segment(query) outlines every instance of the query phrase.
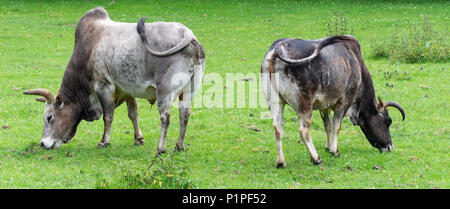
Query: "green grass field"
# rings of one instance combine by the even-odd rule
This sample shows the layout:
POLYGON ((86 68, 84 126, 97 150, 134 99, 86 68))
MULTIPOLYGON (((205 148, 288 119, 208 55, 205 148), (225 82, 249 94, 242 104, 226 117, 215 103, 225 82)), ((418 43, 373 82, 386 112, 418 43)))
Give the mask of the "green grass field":
MULTIPOLYGON (((449 63, 393 63, 387 59, 370 57, 370 40, 387 39, 393 31, 408 31, 412 24, 422 22, 424 14, 435 29, 445 30, 450 16, 450 2, 428 1, 400 2, 380 1, 304 1, 115 1, 114 5, 108 1, 0 1, 0 127, 0 188, 180 188, 171 180, 177 180, 191 188, 449 188, 450 108, 449 63), (173 107, 167 141, 168 154, 157 160, 150 170, 160 169, 151 177, 144 175, 155 155, 160 129, 160 119, 156 106, 152 107, 144 100, 139 100, 140 125, 147 143, 143 146, 134 146, 132 125, 127 116, 126 104, 116 109, 110 147, 100 149, 96 147, 103 134, 103 121, 81 122, 76 135, 69 143, 56 150, 42 150, 38 145, 42 133, 44 104, 34 101, 34 97, 21 94, 26 89, 45 88, 57 93, 66 66, 73 51, 75 25, 83 14, 96 6, 104 6, 113 21, 134 22, 147 15, 147 21, 180 21, 192 30, 204 46, 207 54, 206 75, 214 73, 224 78, 227 73, 253 73, 258 76, 248 82, 257 82, 262 60, 271 43, 278 38, 291 37, 306 39, 323 38, 327 33, 327 25, 335 11, 347 11, 348 24, 354 29, 354 36, 360 41, 364 59, 373 78, 376 94, 386 100, 393 100, 401 104, 407 113, 403 122, 399 111, 389 111, 393 121, 390 129, 395 151, 383 154, 370 145, 358 127, 352 125, 347 117, 343 122, 338 141, 341 158, 334 158, 325 150, 326 136, 319 113, 314 111, 312 130, 313 142, 325 164, 314 166, 304 145, 299 143, 298 124, 290 119, 296 117, 292 109, 286 108, 283 146, 288 168, 276 169, 276 148, 271 119, 261 119, 261 115, 268 111, 266 107, 248 108, 193 108, 185 140, 187 150, 172 154, 179 132, 178 110, 173 107), (384 76, 386 72, 398 72, 397 76, 384 76), (373 169, 377 165, 382 169, 373 169)), ((203 85, 202 93, 208 92, 209 85, 203 85)))

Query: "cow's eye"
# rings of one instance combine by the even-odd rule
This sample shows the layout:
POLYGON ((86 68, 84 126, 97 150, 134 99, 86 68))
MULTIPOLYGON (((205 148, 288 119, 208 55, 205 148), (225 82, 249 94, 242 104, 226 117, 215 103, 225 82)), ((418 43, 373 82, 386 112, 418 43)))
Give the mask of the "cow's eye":
POLYGON ((52 117, 53 119, 52 115, 48 115, 50 116, 46 116, 48 117, 46 118, 48 123, 51 123, 52 121, 52 117))
POLYGON ((389 117, 385 119, 385 123, 389 126, 390 126, 392 122, 391 117, 390 119, 389 117))

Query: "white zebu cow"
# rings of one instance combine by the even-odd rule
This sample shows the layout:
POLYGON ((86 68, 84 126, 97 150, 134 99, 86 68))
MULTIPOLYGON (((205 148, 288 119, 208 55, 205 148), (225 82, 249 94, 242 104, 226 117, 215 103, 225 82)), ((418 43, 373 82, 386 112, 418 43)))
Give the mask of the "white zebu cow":
POLYGON ((86 13, 77 24, 75 35, 75 45, 74 50, 63 77, 60 89, 56 98, 47 90, 43 89, 31 90, 23 93, 44 96, 39 101, 46 101, 43 133, 41 144, 43 148, 57 148, 74 136, 78 125, 81 120, 91 121, 96 120, 103 114, 104 124, 104 134, 98 146, 103 147, 110 144, 110 134, 113 117, 114 109, 125 101, 128 106, 128 114, 134 126, 135 136, 135 144, 143 145, 143 137, 138 125, 137 98, 147 99, 152 105, 156 100, 161 118, 161 128, 159 144, 157 149, 158 155, 166 150, 165 141, 170 115, 170 105, 178 96, 180 103, 180 129, 179 138, 176 146, 177 150, 184 150, 184 139, 186 128, 190 114, 191 101, 202 80, 205 66, 205 51, 190 29, 179 23, 158 22, 144 24, 145 18, 141 19, 138 23, 124 23, 112 21, 103 8, 95 8, 86 13))

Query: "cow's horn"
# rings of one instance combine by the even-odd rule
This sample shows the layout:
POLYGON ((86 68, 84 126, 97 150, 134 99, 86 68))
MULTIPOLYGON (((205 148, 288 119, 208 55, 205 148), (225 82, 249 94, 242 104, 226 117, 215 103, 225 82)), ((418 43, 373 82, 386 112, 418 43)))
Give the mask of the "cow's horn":
POLYGON ((401 106, 401 105, 395 102, 391 101, 386 101, 388 102, 384 102, 384 106, 385 108, 389 106, 392 106, 396 108, 401 112, 403 120, 405 119, 405 114, 404 110, 401 106))
POLYGON ((46 102, 46 99, 42 97, 35 98, 36 101, 42 102, 46 102))
POLYGON ((55 99, 51 92, 45 89, 32 89, 34 90, 30 90, 22 93, 29 95, 39 95, 45 98, 47 102, 47 104, 51 104, 53 103, 55 99))

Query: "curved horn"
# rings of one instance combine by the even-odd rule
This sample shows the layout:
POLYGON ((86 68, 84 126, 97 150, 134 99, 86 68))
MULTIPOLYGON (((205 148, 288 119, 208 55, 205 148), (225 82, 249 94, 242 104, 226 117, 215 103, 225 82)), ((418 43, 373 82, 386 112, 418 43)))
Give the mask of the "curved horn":
POLYGON ((392 106, 396 108, 401 112, 403 119, 404 121, 405 117, 405 113, 404 110, 401 106, 401 105, 395 102, 391 101, 386 101, 388 102, 384 102, 384 106, 385 108, 389 106, 392 106))
POLYGON ((45 89, 33 89, 22 93, 28 95, 39 95, 45 98, 47 102, 47 104, 52 104, 54 102, 55 98, 50 91, 49 91, 45 89))
POLYGON ((35 98, 36 101, 42 102, 46 102, 46 99, 42 97, 35 98))

